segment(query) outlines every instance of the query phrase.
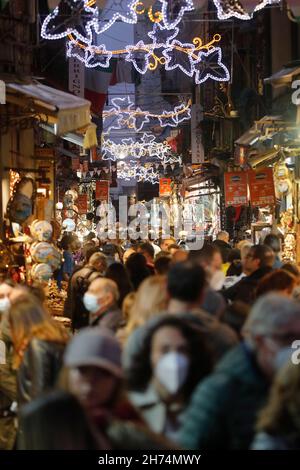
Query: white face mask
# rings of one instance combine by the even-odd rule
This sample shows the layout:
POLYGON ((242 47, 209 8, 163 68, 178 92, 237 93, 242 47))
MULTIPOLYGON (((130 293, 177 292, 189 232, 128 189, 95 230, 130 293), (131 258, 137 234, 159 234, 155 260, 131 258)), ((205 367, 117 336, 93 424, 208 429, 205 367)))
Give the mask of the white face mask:
POLYGON ((224 284, 226 275, 220 270, 216 270, 218 271, 215 271, 211 278, 209 283, 211 288, 218 291, 219 290, 221 290, 224 284))
POLYGON ((176 352, 169 352, 162 357, 157 364, 155 368, 154 374, 157 379, 166 389, 170 394, 175 394, 181 387, 185 383, 189 370, 189 359, 183 354, 176 352))
POLYGON ((8 297, 4 297, 0 299, 0 312, 4 312, 8 310, 9 310, 10 306, 11 308, 11 303, 8 297))
POLYGON ((291 346, 287 346, 282 348, 275 354, 274 366, 276 371, 280 370, 285 364, 292 361, 292 356, 294 351, 291 346))
POLYGON ((87 311, 88 311, 91 313, 96 313, 100 308, 100 307, 97 296, 94 295, 87 292, 84 295, 83 299, 83 303, 87 311))

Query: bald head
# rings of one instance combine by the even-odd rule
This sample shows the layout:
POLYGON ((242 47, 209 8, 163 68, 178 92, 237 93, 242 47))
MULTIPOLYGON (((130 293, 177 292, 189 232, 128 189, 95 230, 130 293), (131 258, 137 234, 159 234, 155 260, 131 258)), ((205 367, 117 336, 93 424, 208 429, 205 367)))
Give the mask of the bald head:
POLYGON ((116 304, 119 298, 119 292, 117 284, 113 281, 109 279, 105 278, 97 278, 89 284, 88 293, 95 295, 100 301, 99 304, 104 302, 107 307, 116 304))
POLYGON ((229 242, 229 233, 225 231, 220 231, 217 235, 217 240, 221 240, 227 243, 229 242))

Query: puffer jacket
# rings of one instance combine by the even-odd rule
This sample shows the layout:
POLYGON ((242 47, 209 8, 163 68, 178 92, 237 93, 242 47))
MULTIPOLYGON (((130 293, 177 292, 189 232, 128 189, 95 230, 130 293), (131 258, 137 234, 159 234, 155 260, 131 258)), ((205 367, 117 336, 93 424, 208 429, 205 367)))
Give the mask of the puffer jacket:
POLYGON ((269 383, 260 371, 256 364, 254 356, 244 344, 240 345, 229 351, 217 365, 213 373, 201 382, 196 389, 183 420, 184 424, 180 433, 179 442, 182 446, 191 449, 215 450, 219 449, 234 450, 244 450, 249 449, 254 436, 257 414, 265 404, 268 397, 269 383))
POLYGON ((34 337, 29 344, 26 350, 21 364, 18 370, 17 376, 18 392, 18 404, 22 405, 32 400, 42 393, 50 389, 55 385, 62 363, 62 358, 64 350, 64 344, 41 340, 34 337))

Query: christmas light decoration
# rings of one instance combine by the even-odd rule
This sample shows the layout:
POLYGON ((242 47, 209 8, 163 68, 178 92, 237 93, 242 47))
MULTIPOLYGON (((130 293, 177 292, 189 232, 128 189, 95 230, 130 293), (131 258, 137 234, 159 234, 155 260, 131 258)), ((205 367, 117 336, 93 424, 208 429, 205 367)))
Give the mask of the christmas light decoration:
POLYGON ((180 6, 179 11, 176 11, 176 13, 172 12, 169 11, 170 4, 173 3, 166 0, 159 0, 162 5, 162 14, 164 26, 167 29, 172 29, 181 21, 183 16, 186 12, 194 10, 194 5, 192 0, 183 0, 180 2, 180 6))
MULTIPOLYGON (((159 0, 162 5, 162 21, 154 23, 152 31, 148 33, 151 43, 145 43, 142 39, 137 43, 118 50, 107 50, 105 44, 95 44, 95 34, 99 35, 108 29, 118 20, 129 23, 136 23, 137 15, 141 13, 142 2, 131 1, 128 5, 126 0, 115 0, 110 8, 104 8, 100 14, 95 0, 63 0, 45 20, 42 27, 42 37, 49 39, 60 39, 67 36, 67 57, 75 57, 89 68, 99 67, 108 69, 112 57, 125 56, 125 60, 132 63, 135 68, 139 73, 144 74, 149 70, 153 71, 160 65, 165 66, 165 70, 173 70, 177 68, 190 77, 195 77, 198 84, 204 81, 201 77, 223 80, 229 76, 228 69, 222 64, 221 49, 214 47, 221 39, 220 34, 215 34, 210 42, 204 44, 200 37, 195 37, 191 43, 183 43, 176 39, 180 31, 176 26, 181 20, 185 12, 193 10, 193 0, 182 0, 179 10, 175 14, 169 11, 167 0, 159 0), (208 63, 207 59, 215 49, 219 51, 217 64, 221 73, 211 73, 211 64, 209 64, 209 71, 205 74, 199 62, 203 60, 208 63), (61 26, 58 21, 66 8, 69 12, 69 16, 61 26)), ((133 118, 129 121, 131 127, 141 129, 144 124, 140 118, 142 114, 138 114, 140 121, 138 126, 133 118)))
POLYGON ((141 159, 142 158, 156 158, 166 164, 169 163, 177 163, 181 164, 182 160, 180 155, 174 155, 171 146, 166 142, 155 142, 155 135, 144 133, 140 141, 136 141, 132 138, 122 139, 120 143, 116 143, 109 139, 104 140, 102 147, 102 156, 103 160, 109 160, 113 161, 122 160, 129 158, 141 159))
POLYGON ((164 127, 168 126, 173 127, 177 127, 182 121, 191 119, 191 107, 192 103, 190 99, 187 103, 182 103, 174 108, 175 109, 169 111, 165 110, 161 114, 152 113, 149 111, 144 111, 140 108, 132 109, 134 105, 128 96, 127 98, 115 98, 111 100, 112 107, 103 111, 103 120, 104 134, 110 134, 113 129, 118 130, 126 128, 132 129, 136 132, 140 132, 143 128, 145 124, 149 123, 150 119, 155 120, 159 120, 160 126, 164 127), (112 118, 117 118, 112 123, 112 118))
POLYGON ((195 70, 195 81, 198 85, 204 82, 209 78, 216 81, 229 81, 230 77, 228 70, 222 62, 222 52, 220 48, 213 48, 206 52, 201 52, 199 60, 194 64, 195 70))
POLYGON ((127 23, 133 24, 137 23, 137 14, 135 10, 136 0, 114 0, 108 9, 105 6, 100 14, 95 0, 63 0, 46 18, 43 23, 41 30, 41 35, 44 39, 55 40, 61 39, 71 34, 75 35, 78 40, 84 41, 92 36, 92 28, 98 35, 106 31, 114 25, 116 21, 121 21, 127 23), (59 19, 67 17, 67 19, 60 24, 59 19))
POLYGON ((148 164, 142 166, 132 161, 128 164, 121 162, 118 163, 117 171, 117 175, 118 179, 130 181, 129 180, 133 179, 138 182, 149 182, 152 184, 157 184, 159 181, 160 175, 159 171, 155 169, 154 165, 148 164))
POLYGON ((258 5, 254 6, 254 0, 213 0, 215 5, 217 9, 217 14, 219 19, 224 20, 234 17, 238 19, 249 20, 253 17, 253 13, 258 11, 264 8, 269 5, 277 4, 282 0, 257 0, 256 4, 258 5), (248 7, 248 6, 251 6, 250 11, 248 7))

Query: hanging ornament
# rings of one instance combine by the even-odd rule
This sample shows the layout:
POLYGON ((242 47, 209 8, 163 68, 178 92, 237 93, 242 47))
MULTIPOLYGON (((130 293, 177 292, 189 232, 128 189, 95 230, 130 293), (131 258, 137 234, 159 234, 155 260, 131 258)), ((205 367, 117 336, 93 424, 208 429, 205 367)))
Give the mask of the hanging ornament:
POLYGON ((248 20, 252 18, 254 13, 260 10, 269 5, 277 4, 282 0, 213 0, 215 5, 217 9, 218 18, 224 20, 234 17, 240 19, 244 20, 248 20))

